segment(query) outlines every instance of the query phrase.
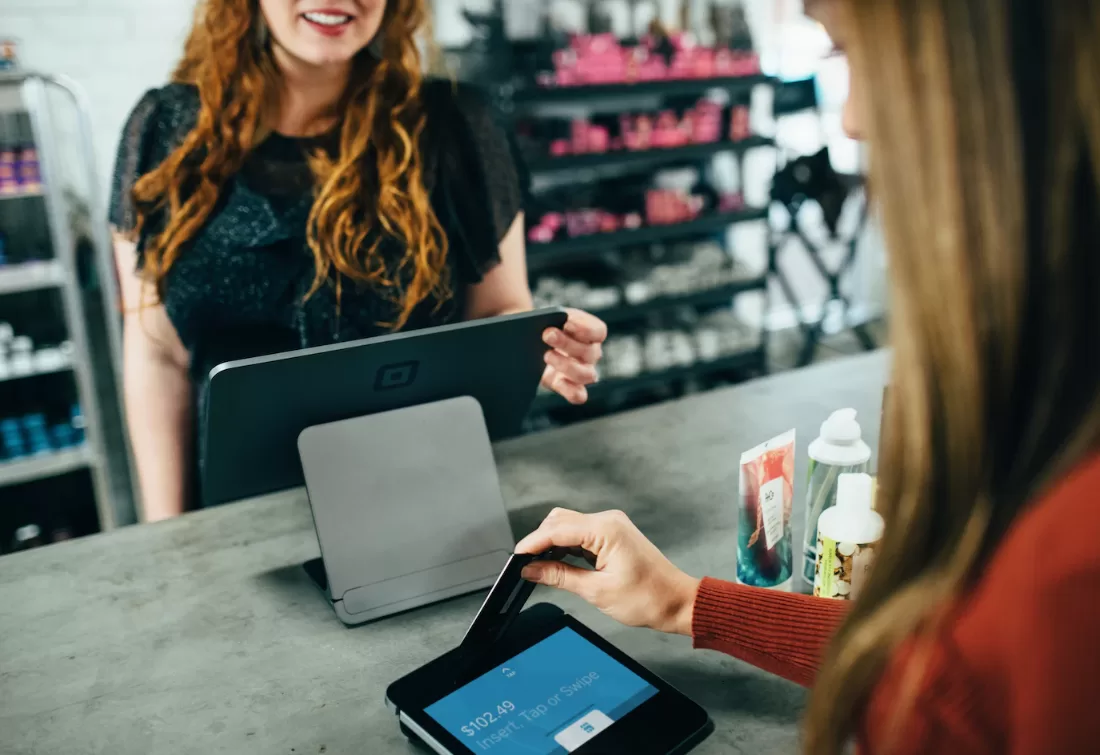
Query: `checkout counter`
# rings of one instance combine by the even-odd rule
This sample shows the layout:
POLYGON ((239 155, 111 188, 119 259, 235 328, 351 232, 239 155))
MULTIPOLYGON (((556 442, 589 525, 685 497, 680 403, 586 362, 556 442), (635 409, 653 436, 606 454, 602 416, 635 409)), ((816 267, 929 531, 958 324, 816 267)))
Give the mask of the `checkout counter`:
MULTIPOLYGON (((174 521, 125 529, 6 558, 0 573, 0 736, 4 751, 50 755, 56 753, 302 755, 349 753, 415 753, 382 701, 387 685, 458 642, 484 596, 475 593, 349 629, 340 622, 300 566, 318 555, 317 538, 304 490, 192 513, 174 521)), ((796 481, 805 481, 805 445, 833 409, 853 406, 863 418, 879 417, 889 356, 879 353, 850 358, 623 415, 497 444, 494 451, 511 524, 517 538, 532 530, 555 505, 589 512, 624 509, 674 562, 692 575, 733 579, 736 572, 738 459, 741 452, 793 426, 800 436, 796 481)), ((688 639, 624 628, 573 598, 538 588, 532 600, 557 603, 706 708, 718 729, 695 753, 796 753, 806 691, 731 658, 693 650, 688 639)), ((801 543, 802 499, 796 483, 793 542, 801 543)), ((866 442, 876 448, 879 428, 870 419, 864 423, 866 442)))

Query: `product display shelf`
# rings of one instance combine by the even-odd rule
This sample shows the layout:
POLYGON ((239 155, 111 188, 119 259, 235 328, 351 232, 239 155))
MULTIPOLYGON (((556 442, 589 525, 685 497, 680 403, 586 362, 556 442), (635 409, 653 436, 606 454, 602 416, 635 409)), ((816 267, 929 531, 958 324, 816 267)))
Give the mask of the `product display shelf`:
POLYGON ((682 294, 661 296, 635 304, 627 304, 603 310, 596 310, 592 312, 610 326, 641 319, 653 314, 684 307, 694 307, 717 306, 729 302, 739 294, 749 291, 762 291, 767 289, 767 277, 760 277, 738 281, 725 285, 682 294))
POLYGON ((22 199, 28 199, 42 196, 43 192, 40 190, 24 190, 16 193, 6 194, 0 194, 0 202, 11 201, 22 199))
POLYGON ((592 106, 599 106, 609 101, 629 97, 671 97, 696 96, 717 89, 729 91, 749 91, 756 86, 773 82, 772 77, 762 74, 747 76, 680 79, 665 79, 643 82, 611 84, 586 84, 571 86, 523 87, 512 93, 510 99, 516 110, 529 110, 542 105, 565 104, 580 104, 592 106))
POLYGON ((63 265, 57 261, 39 261, 0 266, 0 295, 4 295, 28 292, 63 286, 65 282, 65 270, 63 265))
POLYGON ((83 289, 78 270, 76 240, 64 187, 73 176, 66 171, 75 168, 82 173, 94 201, 100 185, 95 169, 89 110, 81 89, 64 77, 27 72, 0 73, 0 87, 22 104, 17 112, 29 122, 31 142, 38 155, 42 190, 5 195, 0 201, 25 200, 36 204, 25 211, 44 212, 53 259, 0 266, 0 296, 54 288, 58 292, 65 330, 73 348, 64 363, 53 369, 10 377, 10 381, 30 379, 46 374, 72 370, 83 426, 82 445, 0 462, 0 498, 4 487, 36 482, 85 468, 89 470, 99 528, 105 531, 133 520, 132 486, 127 465, 108 459, 104 412, 118 414, 111 419, 118 425, 122 404, 107 385, 114 386, 121 363, 121 322, 90 322, 90 296, 102 296, 109 312, 114 312, 118 286, 114 276, 108 228, 98 220, 102 215, 92 201, 94 259, 100 291, 91 295, 83 289), (82 165, 62 164, 59 131, 55 129, 53 107, 58 95, 71 105, 77 118, 82 165), (98 366, 91 352, 94 334, 105 331, 101 337, 111 358, 98 360, 108 366, 98 366))
MULTIPOLYGON (((747 371, 766 372, 766 350, 763 345, 749 350, 711 360, 701 360, 689 365, 678 366, 663 370, 642 373, 635 377, 608 379, 589 387, 588 392, 590 405, 598 405, 604 403, 613 396, 657 389, 687 380, 707 378, 724 372, 747 371)), ((558 395, 540 390, 532 406, 532 413, 536 414, 567 407, 568 403, 558 395)))
POLYGON ((0 383, 4 383, 19 380, 23 380, 71 371, 73 368, 72 362, 64 361, 66 362, 53 365, 47 368, 33 368, 30 372, 19 374, 8 374, 0 375, 0 383))
POLYGON ((632 230, 593 234, 555 242, 528 244, 528 263, 531 270, 541 269, 568 262, 582 260, 596 253, 632 246, 674 241, 682 238, 719 232, 735 224, 765 220, 768 216, 768 210, 751 208, 728 212, 710 213, 686 223, 650 226, 632 230))
POLYGON ((0 486, 6 487, 54 477, 95 465, 96 459, 87 447, 78 447, 13 461, 0 462, 0 486))
POLYGON ((609 152, 532 158, 526 162, 530 173, 540 175, 577 170, 600 169, 635 169, 681 162, 696 162, 709 159, 718 154, 731 151, 742 153, 758 147, 774 146, 774 140, 768 137, 753 136, 739 141, 722 141, 704 144, 693 144, 680 147, 634 151, 621 150, 609 152))

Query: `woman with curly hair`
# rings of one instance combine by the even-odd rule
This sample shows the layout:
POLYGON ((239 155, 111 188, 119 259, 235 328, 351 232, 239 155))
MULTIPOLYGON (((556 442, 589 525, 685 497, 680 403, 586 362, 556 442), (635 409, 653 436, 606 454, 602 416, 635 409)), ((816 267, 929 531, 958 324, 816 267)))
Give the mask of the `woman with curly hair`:
MULTIPOLYGON (((427 24, 427 0, 203 0, 171 85, 146 93, 129 118, 120 144, 111 210, 127 320, 124 375, 127 410, 147 522, 174 516, 199 502, 196 472, 202 461, 201 420, 209 369, 224 361, 530 309, 519 182, 508 139, 485 101, 464 86, 422 78, 418 36, 427 24)), ((548 352, 544 385, 575 403, 585 402, 607 328, 593 316, 573 310, 564 329, 547 331, 548 352)))

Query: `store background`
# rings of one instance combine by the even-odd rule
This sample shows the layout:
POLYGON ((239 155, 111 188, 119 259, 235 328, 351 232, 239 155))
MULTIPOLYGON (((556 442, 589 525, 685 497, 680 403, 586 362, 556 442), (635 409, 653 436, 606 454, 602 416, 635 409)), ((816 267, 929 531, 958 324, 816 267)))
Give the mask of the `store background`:
MULTIPOLYGON (((129 111, 147 89, 164 84, 176 62, 194 10, 193 0, 3 0, 0 4, 0 35, 17 39, 23 68, 72 77, 85 89, 91 106, 101 191, 106 187, 122 126, 129 111)), ((825 61, 830 45, 816 26, 801 15, 802 0, 748 0, 744 1, 765 72, 791 79, 817 74, 821 85, 824 118, 808 113, 785 118, 775 134, 780 144, 806 155, 827 144, 838 172, 859 173, 861 158, 857 146, 842 136, 838 110, 846 92, 843 60, 825 61)), ((885 309, 884 260, 879 239, 873 225, 865 234, 858 265, 848 284, 859 308, 871 316, 885 309)), ((508 33, 518 39, 536 34, 539 7, 549 2, 557 19, 582 27, 585 5, 579 0, 504 0, 508 33)), ((462 9, 480 10, 491 6, 493 0, 434 0, 436 39, 442 47, 459 47, 469 42, 471 29, 462 16, 462 9)), ((816 302, 825 294, 820 278, 800 252, 783 254, 783 264, 803 301, 816 302)), ((762 264, 765 244, 763 228, 744 227, 732 230, 734 244, 749 265, 762 264)), ((767 324, 772 329, 792 328, 798 315, 773 297, 767 324)), ((754 171, 750 160, 745 190, 747 195, 766 193, 772 170, 765 165, 754 171)), ((660 0, 664 19, 674 25, 679 19, 680 0, 660 0)), ((609 0, 607 4, 625 30, 625 0, 609 0)), ((764 315, 757 307, 741 313, 752 322, 764 315)), ((699 15, 710 0, 692 0, 699 15)), ((812 306, 801 315, 812 320, 820 313, 812 306)))
MULTIPOLYGON (((91 181, 83 170, 76 120, 68 102, 55 102, 56 164, 62 166, 64 189, 98 223, 104 217, 109 181, 121 128, 132 107, 146 90, 164 84, 176 63, 192 17, 193 0, 0 0, 0 38, 17 40, 20 66, 25 70, 65 76, 75 81, 86 95, 95 147, 96 177, 91 181)), ((767 97, 754 99, 753 126, 756 133, 773 137, 790 154, 810 154, 828 144, 835 167, 842 173, 860 173, 862 156, 859 147, 841 135, 839 112, 845 95, 846 75, 842 59, 827 59, 829 44, 816 25, 801 16, 801 0, 748 0, 744 2, 765 73, 791 80, 817 75, 822 113, 802 113, 773 122, 767 97)), ((735 307, 740 318, 752 326, 790 333, 799 319, 816 320, 826 292, 820 276, 805 253, 794 244, 780 253, 781 265, 806 307, 801 313, 785 305, 772 286, 769 306, 763 306, 764 297, 738 297, 735 307)), ((845 284, 860 316, 874 316, 884 311, 884 254, 873 224, 863 232, 857 265, 845 284)), ((583 4, 575 0, 504 0, 509 36, 527 38, 537 31, 531 22, 543 1, 552 5, 554 18, 566 26, 583 24, 583 4)), ((491 4, 489 0, 435 0, 437 42, 444 48, 460 47, 470 40, 471 29, 462 16, 462 8, 481 9, 491 4)), ((767 258, 767 223, 755 222, 730 228, 730 244, 738 260, 758 272, 765 270, 767 258)), ((750 206, 766 205, 776 161, 774 149, 755 149, 746 160, 743 191, 750 206)), ((133 522, 133 508, 121 481, 110 494, 116 524, 133 522)), ((816 240, 825 239, 816 204, 808 203, 803 211, 816 240)), ((679 18, 679 0, 661 0, 664 19, 675 27, 679 18)), ((23 493, 29 501, 43 495, 64 499, 71 495, 61 481, 54 492, 23 493)), ((108 445, 113 465, 126 465, 123 442, 108 445)), ((619 18, 625 20, 626 0, 605 0, 619 18)), ((838 244, 824 256, 835 262, 843 251, 838 244)), ((0 520, 0 552, 5 551, 6 525, 0 520)), ((0 90, 0 113, 13 92, 0 90)), ((697 14, 706 0, 693 0, 697 14)), ((781 356, 772 368, 785 367, 781 356)), ((87 482, 72 484, 86 491, 87 482)), ((2 498, 13 488, 0 488, 2 498)))

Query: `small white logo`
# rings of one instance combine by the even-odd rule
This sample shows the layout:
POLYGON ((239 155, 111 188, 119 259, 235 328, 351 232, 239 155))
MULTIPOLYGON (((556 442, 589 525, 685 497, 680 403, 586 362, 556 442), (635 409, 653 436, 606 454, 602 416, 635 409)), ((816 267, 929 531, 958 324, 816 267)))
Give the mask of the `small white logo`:
POLYGON ((502 671, 506 678, 511 678, 515 676, 515 671, 510 668, 506 667, 502 669, 502 671))

